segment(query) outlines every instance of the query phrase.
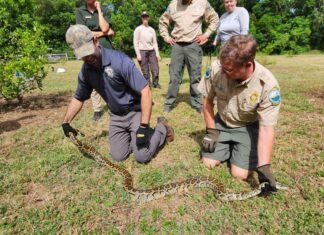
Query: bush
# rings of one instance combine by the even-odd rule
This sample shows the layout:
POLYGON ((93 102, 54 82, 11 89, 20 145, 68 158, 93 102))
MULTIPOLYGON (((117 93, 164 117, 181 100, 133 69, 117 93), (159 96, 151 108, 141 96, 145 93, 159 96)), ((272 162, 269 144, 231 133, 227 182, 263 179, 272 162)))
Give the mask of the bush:
POLYGON ((0 95, 6 99, 11 99, 15 98, 22 99, 22 94, 31 90, 42 87, 42 80, 45 78, 46 74, 44 67, 47 61, 44 55, 47 49, 43 39, 42 30, 36 23, 32 29, 26 29, 18 28, 11 33, 5 36, 8 40, 6 40, 7 44, 0 52, 0 95))

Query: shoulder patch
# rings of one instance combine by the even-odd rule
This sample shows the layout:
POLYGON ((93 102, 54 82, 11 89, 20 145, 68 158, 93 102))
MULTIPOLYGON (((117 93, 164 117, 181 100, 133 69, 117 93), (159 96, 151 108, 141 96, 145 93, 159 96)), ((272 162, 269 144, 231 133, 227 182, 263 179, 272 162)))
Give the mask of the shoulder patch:
POLYGON ((269 93, 269 99, 272 105, 276 105, 280 104, 281 98, 280 91, 278 87, 275 87, 271 89, 269 93))

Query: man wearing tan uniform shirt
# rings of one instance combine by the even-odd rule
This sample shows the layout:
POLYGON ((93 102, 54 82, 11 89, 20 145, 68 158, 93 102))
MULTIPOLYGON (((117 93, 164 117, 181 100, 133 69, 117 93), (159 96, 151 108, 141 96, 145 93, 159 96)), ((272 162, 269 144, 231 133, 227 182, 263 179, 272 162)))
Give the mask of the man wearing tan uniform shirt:
POLYGON ((212 64, 211 78, 203 78, 199 85, 199 89, 203 95, 203 110, 206 127, 206 134, 202 142, 202 159, 204 164, 210 168, 217 166, 222 162, 228 161, 231 166, 231 174, 235 177, 241 179, 246 179, 253 170, 257 169, 260 183, 267 182, 265 192, 276 191, 276 183, 270 169, 271 154, 275 136, 274 127, 277 123, 281 100, 279 86, 277 81, 270 71, 254 60, 257 48, 257 43, 251 36, 246 35, 242 36, 233 36, 222 46, 219 56, 219 60, 212 64), (216 100, 218 113, 214 117, 214 97, 216 100))
POLYGON ((172 46, 171 62, 169 70, 170 76, 170 81, 165 103, 164 110, 169 113, 174 106, 179 91, 179 87, 182 81, 183 70, 185 63, 187 66, 190 78, 190 99, 192 107, 201 112, 202 105, 201 100, 201 93, 196 89, 201 79, 201 72, 203 51, 200 46, 206 43, 209 37, 216 29, 218 25, 218 16, 207 0, 172 0, 164 14, 161 16, 159 25, 160 33, 164 40, 172 46), (209 25, 204 34, 202 31, 202 24, 205 20, 209 25), (170 36, 168 29, 168 27, 171 23, 174 26, 170 36))
POLYGON ((149 16, 147 12, 143 12, 141 15, 142 24, 135 29, 134 34, 134 47, 139 64, 140 64, 143 75, 149 82, 150 88, 152 85, 150 79, 150 71, 151 69, 153 88, 161 88, 159 81, 159 69, 158 60, 160 60, 160 57, 155 30, 149 26, 149 16))

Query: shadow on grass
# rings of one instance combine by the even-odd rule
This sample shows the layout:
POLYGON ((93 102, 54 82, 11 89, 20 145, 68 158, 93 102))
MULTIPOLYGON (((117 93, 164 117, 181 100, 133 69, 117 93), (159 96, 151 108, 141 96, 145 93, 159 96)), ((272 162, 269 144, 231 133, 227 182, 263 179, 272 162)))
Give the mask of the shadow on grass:
POLYGON ((21 128, 21 123, 20 125, 19 121, 27 119, 30 119, 36 116, 34 115, 28 115, 14 120, 10 120, 2 122, 0 122, 0 134, 5 133, 3 132, 8 132, 17 130, 21 128))
POLYGON ((193 139, 201 148, 202 146, 202 140, 206 132, 204 129, 203 130, 199 130, 189 133, 189 137, 193 139))
POLYGON ((53 93, 49 94, 43 94, 29 95, 25 97, 24 98, 22 102, 19 102, 15 100, 11 101, 0 100, 0 113, 5 113, 18 110, 26 111, 33 110, 41 110, 48 109, 59 108, 63 106, 66 106, 71 96, 71 92, 70 91, 66 91, 66 92, 53 93))
MULTIPOLYGON (((191 97, 189 93, 179 93, 176 99, 176 101, 173 107, 174 110, 180 103, 187 103, 190 107, 192 106, 190 101, 190 97, 191 97)), ((164 101, 167 95, 165 94, 161 95, 164 97, 164 101)))

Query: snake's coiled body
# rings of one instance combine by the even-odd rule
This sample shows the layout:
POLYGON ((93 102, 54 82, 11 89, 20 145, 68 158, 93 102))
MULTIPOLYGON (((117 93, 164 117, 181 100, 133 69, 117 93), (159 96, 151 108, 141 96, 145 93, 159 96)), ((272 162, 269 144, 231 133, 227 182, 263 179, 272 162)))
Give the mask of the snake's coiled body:
MULTIPOLYGON (((145 202, 157 199, 180 192, 186 192, 192 188, 208 188, 212 190, 216 198, 222 201, 236 201, 245 200, 253 197, 258 195, 262 192, 261 189, 265 184, 261 184, 258 189, 253 190, 245 193, 239 193, 225 192, 223 185, 219 183, 216 179, 200 176, 177 182, 167 184, 159 186, 154 188, 148 189, 143 190, 134 188, 133 183, 133 178, 129 171, 110 161, 106 158, 101 155, 95 148, 84 143, 77 139, 74 135, 70 135, 70 139, 78 148, 82 152, 92 157, 95 161, 101 165, 108 167, 116 172, 121 175, 124 179, 124 187, 126 191, 130 194, 133 200, 141 202, 145 202)), ((277 188, 281 190, 285 190, 289 188, 278 183, 277 184, 277 188)))

